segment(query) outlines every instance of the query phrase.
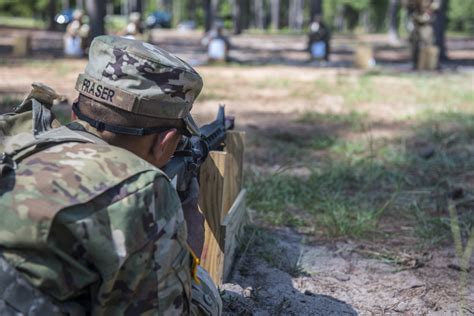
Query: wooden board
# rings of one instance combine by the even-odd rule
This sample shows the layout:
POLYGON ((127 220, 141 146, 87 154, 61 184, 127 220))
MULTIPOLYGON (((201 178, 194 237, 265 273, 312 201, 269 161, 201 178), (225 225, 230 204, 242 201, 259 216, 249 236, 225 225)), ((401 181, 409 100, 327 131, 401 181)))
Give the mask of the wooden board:
POLYGON ((235 254, 237 248, 245 225, 248 221, 248 219, 245 202, 246 190, 242 190, 239 194, 227 216, 223 220, 222 225, 225 231, 225 247, 224 251, 225 255, 224 257, 223 274, 223 280, 226 280, 228 277, 232 268, 235 254))
POLYGON ((201 167, 200 178, 200 189, 199 206, 206 218, 205 225, 205 238, 203 250, 201 257, 201 264, 209 273, 211 277, 216 283, 221 285, 224 265, 224 232, 221 227, 223 196, 224 198, 224 186, 226 171, 228 167, 230 156, 225 152, 212 151, 201 167))
POLYGON ((356 48, 354 56, 354 65, 356 68, 363 69, 367 69, 372 68, 375 64, 374 58, 373 51, 372 47, 364 45, 360 45, 356 47, 356 48))
POLYGON ((228 131, 226 135, 226 141, 225 152, 229 153, 228 158, 229 160, 226 169, 226 173, 224 181, 223 197, 221 219, 225 217, 229 211, 242 188, 243 174, 244 137, 245 133, 243 132, 228 131))
MULTIPOLYGON (((206 218, 206 223, 208 226, 206 232, 210 231, 215 236, 213 237, 223 251, 224 248, 222 243, 223 239, 220 232, 222 208, 224 195, 225 178, 229 163, 230 157, 226 152, 211 151, 208 157, 201 167, 200 176, 200 187, 199 206, 206 218)), ((206 258, 204 253, 204 249, 202 258, 206 258)))
POLYGON ((12 55, 16 57, 25 57, 29 54, 30 50, 30 37, 27 35, 21 35, 17 37, 16 37, 13 43, 13 48, 12 55))
POLYGON ((209 225, 208 221, 206 219, 205 226, 205 240, 203 250, 201 257, 201 265, 205 270, 209 272, 211 278, 217 285, 221 285, 223 281, 224 265, 224 251, 220 247, 218 240, 221 236, 218 237, 214 234, 212 229, 209 225))
POLYGON ((199 205, 206 217, 205 230, 205 241, 201 258, 201 264, 209 273, 214 281, 220 285, 228 274, 232 265, 238 238, 238 234, 245 218, 245 193, 241 192, 242 185, 244 133, 238 132, 229 132, 226 136, 226 152, 212 151, 201 168, 200 175, 200 190, 199 205))
MULTIPOLYGON (((226 137, 226 145, 224 150, 229 153, 233 156, 238 169, 238 173, 236 176, 237 186, 240 190, 243 186, 243 163, 244 159, 245 137, 245 132, 228 131, 226 137)), ((234 200, 235 198, 238 196, 234 196, 234 200)))
POLYGON ((421 47, 420 50, 418 58, 418 69, 421 70, 435 70, 438 66, 439 52, 439 48, 435 46, 428 46, 426 47, 421 47))

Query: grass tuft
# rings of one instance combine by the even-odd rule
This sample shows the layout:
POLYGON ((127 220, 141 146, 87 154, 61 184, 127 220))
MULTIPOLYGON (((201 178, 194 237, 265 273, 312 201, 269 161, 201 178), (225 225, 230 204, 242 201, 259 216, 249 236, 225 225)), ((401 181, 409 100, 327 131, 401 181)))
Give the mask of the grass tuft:
MULTIPOLYGON (((313 150, 324 149, 326 154, 323 160, 316 163, 307 160, 306 166, 310 172, 309 178, 290 173, 291 166, 276 172, 264 175, 250 174, 247 181, 249 206, 259 211, 261 218, 273 224, 305 228, 330 236, 366 238, 376 234, 383 234, 379 224, 386 219, 401 218, 407 219, 412 228, 411 233, 434 245, 451 240, 449 215, 446 210, 453 187, 463 192, 463 198, 469 201, 460 200, 464 208, 460 211, 461 233, 465 237, 474 225, 474 215, 471 202, 474 195, 472 181, 474 166, 474 148, 472 142, 474 131, 474 115, 451 112, 426 112, 410 120, 414 123, 409 136, 387 139, 376 139, 364 137, 351 141, 325 136, 319 139, 302 139, 288 132, 278 135, 277 141, 288 143, 286 149, 295 143, 306 155, 313 150)), ((339 116, 315 114, 314 119, 320 120, 324 119, 351 125, 354 120, 339 116)), ((281 152, 285 152, 285 147, 280 147, 281 152)), ((305 122, 310 121, 306 115, 305 122)), ((363 122, 363 118, 355 115, 363 122)))

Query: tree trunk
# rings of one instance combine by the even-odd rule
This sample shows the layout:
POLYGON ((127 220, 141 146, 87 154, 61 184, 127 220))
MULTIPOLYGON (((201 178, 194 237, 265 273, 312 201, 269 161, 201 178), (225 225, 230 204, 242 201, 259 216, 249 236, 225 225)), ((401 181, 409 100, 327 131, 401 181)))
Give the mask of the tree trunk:
POLYGON ((280 19, 279 20, 280 14, 280 0, 270 0, 271 2, 271 21, 272 29, 277 30, 279 29, 280 19))
POLYGON ((365 33, 369 33, 372 31, 369 18, 369 14, 368 9, 364 9, 359 15, 358 20, 359 18, 359 24, 362 24, 363 29, 365 33))
POLYGON ((310 5, 310 21, 314 21, 315 17, 318 16, 322 16, 322 0, 311 0, 310 5))
POLYGON ((215 27, 216 13, 217 13, 219 1, 217 0, 204 0, 203 2, 204 6, 205 18, 205 30, 206 32, 210 30, 215 27))
POLYGON ((255 23, 255 27, 259 29, 264 29, 265 25, 265 20, 264 1, 262 0, 255 0, 254 3, 255 23))
POLYGON ((293 2, 296 2, 295 12, 296 16, 295 22, 295 26, 297 30, 301 31, 303 27, 304 19, 304 0, 296 0, 293 2))
POLYGON ((128 17, 129 15, 129 0, 122 0, 121 5, 121 14, 124 16, 128 17))
POLYGON ((161 9, 169 13, 173 12, 172 11, 172 5, 171 0, 163 0, 159 1, 161 2, 161 9))
POLYGON ((56 0, 49 0, 49 4, 48 8, 49 13, 48 20, 48 29, 51 30, 55 30, 56 28, 55 17, 57 12, 56 7, 56 0))
POLYGON ((213 19, 213 23, 212 27, 215 27, 216 18, 218 17, 219 5, 219 0, 211 0, 211 7, 213 19))
POLYGON ((289 4, 290 4, 288 16, 288 24, 290 28, 296 30, 300 30, 302 29, 303 21, 303 0, 291 0, 289 4))
POLYGON ((70 8, 70 5, 69 0, 62 0, 62 10, 66 10, 70 8))
POLYGON ((86 7, 87 11, 90 21, 90 26, 89 39, 90 41, 97 36, 105 34, 104 17, 105 19, 105 1, 86 0, 86 7))
POLYGON ((399 31, 398 33, 399 25, 399 20, 400 4, 400 0, 390 0, 390 2, 388 8, 389 32, 388 30, 389 39, 392 43, 396 43, 399 42, 399 31))
POLYGON ((142 1, 140 0, 130 0, 129 3, 129 12, 135 12, 142 13, 142 1))
POLYGON ((254 21, 253 16, 253 6, 252 4, 254 0, 239 0, 240 2, 241 17, 241 21, 242 29, 248 29, 254 21))
POLYGON ((191 20, 196 22, 196 0, 189 0, 188 3, 188 18, 191 20))
POLYGON ((77 0, 76 3, 76 9, 83 10, 84 8, 84 0, 77 0))
POLYGON ((288 18, 288 26, 289 28, 294 30, 295 28, 295 20, 296 16, 295 11, 295 4, 296 0, 291 0, 289 1, 288 18))
POLYGON ((176 26, 183 20, 183 12, 182 8, 183 4, 181 0, 177 1, 173 1, 172 4, 172 9, 173 15, 172 13, 173 19, 173 25, 176 26))
POLYGON ((241 7, 242 1, 240 0, 232 0, 232 8, 233 28, 233 33, 236 35, 241 34, 242 30, 242 22, 241 7))
POLYGON ((446 46, 445 43, 445 32, 447 24, 447 16, 448 4, 449 0, 440 0, 440 5, 439 9, 436 13, 436 18, 434 24, 435 42, 439 49, 439 55, 440 61, 445 61, 448 59, 446 46))
POLYGON ((114 13, 114 4, 111 2, 107 2, 106 5, 106 15, 109 16, 113 15, 114 13))
POLYGON ((204 0, 203 3, 204 7, 205 25, 205 30, 206 32, 210 31, 213 25, 213 20, 214 18, 212 10, 211 0, 204 0))
POLYGON ((291 0, 293 1, 289 1, 288 14, 288 27, 293 30, 295 29, 295 0, 291 0))

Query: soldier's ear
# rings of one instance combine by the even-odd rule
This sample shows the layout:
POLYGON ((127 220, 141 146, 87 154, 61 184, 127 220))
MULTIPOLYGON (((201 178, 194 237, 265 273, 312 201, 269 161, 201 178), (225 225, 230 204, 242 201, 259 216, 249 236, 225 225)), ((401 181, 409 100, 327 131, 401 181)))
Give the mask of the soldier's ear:
POLYGON ((153 156, 157 166, 160 167, 164 166, 172 156, 174 153, 181 137, 181 136, 175 128, 162 132, 156 136, 152 145, 151 152, 153 156))
MULTIPOLYGON (((78 119, 77 116, 74 112, 75 111, 71 111, 71 121, 77 120, 78 119)), ((78 98, 76 98, 73 103, 74 104, 76 104, 78 102, 78 98)))
POLYGON ((158 134, 157 141, 161 147, 165 147, 169 145, 174 143, 174 141, 179 134, 178 133, 177 129, 173 128, 170 129, 165 131, 158 134))

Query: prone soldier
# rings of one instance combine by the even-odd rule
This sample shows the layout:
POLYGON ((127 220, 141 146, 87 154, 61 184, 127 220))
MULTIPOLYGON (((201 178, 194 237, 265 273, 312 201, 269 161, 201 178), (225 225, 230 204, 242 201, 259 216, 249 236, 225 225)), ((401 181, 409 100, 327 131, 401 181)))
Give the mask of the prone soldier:
POLYGON ((218 291, 205 270, 199 267, 196 255, 202 245, 189 246, 193 225, 202 226, 202 217, 197 212, 197 181, 191 183, 187 200, 181 202, 168 177, 160 170, 173 155, 182 135, 198 135, 199 131, 190 113, 194 101, 202 89, 202 79, 192 67, 173 55, 148 43, 112 36, 101 36, 94 39, 90 47, 89 62, 83 74, 79 75, 76 86, 79 95, 72 108, 77 119, 65 126, 59 126, 49 108, 58 94, 38 84, 13 115, 0 116, 0 205, 2 212, 0 226, 0 314, 57 315, 69 314, 78 315, 94 314, 119 315, 155 314, 180 315, 220 315, 222 306, 218 291))

